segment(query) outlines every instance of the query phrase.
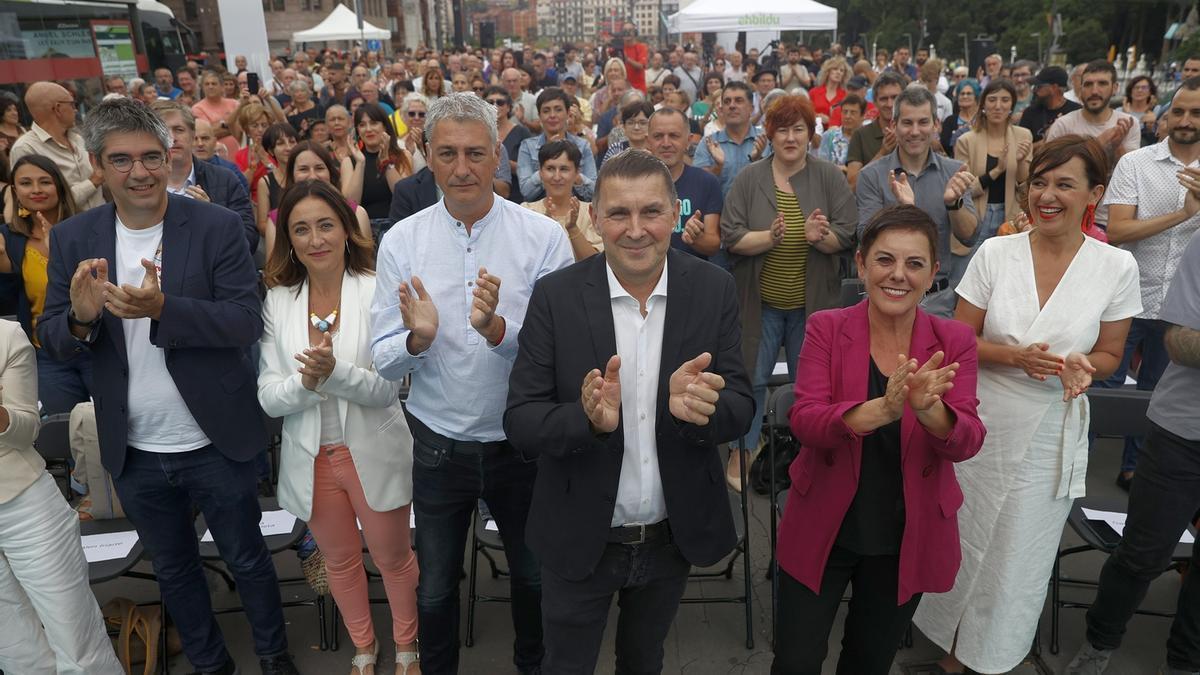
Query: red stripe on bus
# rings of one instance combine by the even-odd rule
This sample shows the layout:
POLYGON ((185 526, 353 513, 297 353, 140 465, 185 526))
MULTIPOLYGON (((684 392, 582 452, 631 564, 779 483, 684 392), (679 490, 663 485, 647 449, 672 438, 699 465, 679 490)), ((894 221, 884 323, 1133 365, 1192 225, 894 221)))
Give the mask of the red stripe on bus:
POLYGON ((27 83, 49 80, 53 81, 82 79, 103 76, 99 58, 48 58, 46 59, 16 60, 0 60, 0 84, 27 83))

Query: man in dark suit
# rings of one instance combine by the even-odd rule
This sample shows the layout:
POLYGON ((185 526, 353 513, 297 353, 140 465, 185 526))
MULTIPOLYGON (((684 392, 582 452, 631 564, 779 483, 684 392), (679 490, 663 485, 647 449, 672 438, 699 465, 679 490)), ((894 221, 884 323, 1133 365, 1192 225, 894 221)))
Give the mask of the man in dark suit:
POLYGON ((83 129, 87 149, 114 201, 59 223, 51 242, 46 303, 37 327, 40 342, 53 358, 63 360, 89 349, 95 377, 93 389, 102 462, 112 475, 121 502, 151 557, 164 602, 180 632, 185 653, 198 672, 228 674, 237 672, 212 614, 209 594, 198 555, 193 508, 198 506, 238 586, 264 675, 297 673, 288 653, 277 576, 258 527, 260 516, 254 459, 266 446, 266 433, 256 397, 255 367, 245 355, 263 331, 254 270, 238 216, 228 210, 167 193, 171 134, 161 120, 143 105, 127 99, 106 100, 90 112, 83 129))
POLYGON ((737 543, 716 446, 739 437, 749 426, 755 407, 740 353, 738 306, 732 278, 720 269, 669 247, 680 211, 669 171, 661 161, 642 151, 629 151, 606 162, 597 181, 592 217, 605 242, 605 253, 544 277, 534 289, 519 337, 519 351, 510 379, 504 430, 517 451, 540 454, 526 540, 541 562, 546 674, 593 672, 613 594, 619 594, 621 611, 616 644, 616 672, 660 673, 664 641, 684 591, 690 566, 712 566, 737 543))
POLYGON ((434 175, 428 167, 424 167, 413 175, 399 181, 395 184, 389 213, 389 220, 394 224, 436 203, 438 199, 437 189, 434 175))
POLYGON ((158 101, 150 107, 167 126, 172 135, 171 160, 167 186, 167 192, 219 205, 237 213, 241 219, 244 232, 252 254, 256 251, 259 241, 259 234, 248 193, 236 175, 231 171, 210 162, 196 161, 193 155, 196 144, 196 121, 190 109, 177 101, 158 101))

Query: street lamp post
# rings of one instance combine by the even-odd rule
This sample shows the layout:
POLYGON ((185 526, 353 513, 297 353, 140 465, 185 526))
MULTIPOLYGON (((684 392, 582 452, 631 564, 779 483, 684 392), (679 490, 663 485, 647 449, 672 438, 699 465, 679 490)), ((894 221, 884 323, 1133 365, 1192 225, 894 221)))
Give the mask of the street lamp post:
POLYGON ((906 37, 910 56, 914 50, 912 48, 913 44, 912 33, 906 33, 902 34, 906 37))
POLYGON ((959 33, 958 35, 962 38, 964 50, 963 54, 964 64, 969 69, 970 65, 969 58, 969 54, 968 33, 959 33))
POLYGON ((1042 44, 1042 34, 1039 32, 1035 32, 1030 34, 1031 37, 1036 37, 1038 45, 1037 60, 1040 65, 1043 61, 1042 44))

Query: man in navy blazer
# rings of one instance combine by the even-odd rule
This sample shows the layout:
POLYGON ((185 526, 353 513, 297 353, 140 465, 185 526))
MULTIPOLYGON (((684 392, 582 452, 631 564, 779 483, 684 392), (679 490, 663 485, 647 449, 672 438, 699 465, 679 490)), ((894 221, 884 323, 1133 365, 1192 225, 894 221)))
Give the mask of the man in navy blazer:
POLYGON ((238 216, 227 209, 167 193, 171 134, 151 110, 129 99, 113 99, 94 107, 84 124, 85 143, 94 165, 100 168, 114 202, 60 222, 51 241, 46 306, 36 328, 41 343, 53 358, 64 359, 86 350, 91 351, 95 379, 93 390, 102 460, 112 477, 124 508, 152 559, 164 602, 178 628, 188 660, 201 673, 231 674, 237 671, 212 614, 210 599, 197 551, 193 505, 199 508, 238 586, 264 674, 296 674, 287 645, 277 578, 258 526, 260 518, 254 458, 266 447, 266 432, 256 398, 255 368, 246 355, 263 331, 255 273, 238 216))
POLYGON ((389 219, 393 225, 418 212, 436 203, 438 199, 436 183, 431 170, 427 167, 423 167, 420 171, 395 183, 389 214, 389 219))
POLYGON ((252 254, 256 251, 260 238, 248 192, 232 171, 210 162, 197 161, 193 154, 196 144, 196 120, 190 109, 177 101, 157 101, 150 107, 166 125, 172 136, 171 161, 167 188, 168 192, 219 205, 237 213, 241 219, 244 232, 252 254))
POLYGON ((710 566, 729 553, 737 543, 717 446, 745 434, 754 413, 754 402, 741 355, 738 303, 733 279, 721 269, 670 247, 680 208, 667 166, 646 152, 632 150, 606 161, 597 181, 591 215, 604 240, 605 253, 548 275, 535 285, 518 341, 519 350, 510 378, 504 429, 512 445, 522 453, 541 455, 526 530, 528 543, 542 564, 542 610, 546 655, 541 668, 548 674, 594 672, 613 594, 621 607, 616 644, 616 672, 661 673, 664 640, 677 611, 691 565, 710 566))

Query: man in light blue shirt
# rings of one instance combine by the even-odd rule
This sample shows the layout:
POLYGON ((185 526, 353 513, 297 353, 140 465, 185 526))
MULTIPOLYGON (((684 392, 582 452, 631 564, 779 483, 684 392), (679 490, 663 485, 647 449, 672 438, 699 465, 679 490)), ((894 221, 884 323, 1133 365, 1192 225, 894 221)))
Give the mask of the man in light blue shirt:
POLYGON ((765 133, 761 128, 750 124, 753 107, 753 93, 750 87, 743 82, 731 82, 726 84, 722 93, 722 107, 725 117, 725 128, 705 138, 696 149, 693 166, 707 170, 717 176, 721 182, 723 196, 727 196, 735 178, 745 166, 761 157, 765 149, 765 133), (761 143, 756 144, 760 136, 764 138, 761 143))
POLYGON ((502 426, 510 373, 529 296, 537 279, 574 262, 565 232, 556 222, 494 195, 491 185, 500 155, 495 108, 473 93, 455 93, 430 103, 426 126, 427 157, 442 200, 390 229, 382 239, 378 255, 377 286, 371 312, 373 358, 379 374, 394 380, 413 375, 406 413, 413 440, 413 506, 418 524, 415 537, 420 575, 417 598, 422 665, 425 672, 457 673, 459 642, 459 579, 467 534, 478 499, 484 499, 499 528, 510 570, 512 619, 516 634, 514 662, 520 673, 537 672, 543 657, 539 565, 526 545, 524 530, 536 474, 534 458, 521 457, 507 441, 502 426))
POLYGON ((583 201, 591 201, 596 177, 596 162, 590 146, 586 140, 566 131, 569 111, 573 101, 568 93, 557 87, 547 87, 537 98, 538 117, 541 121, 543 133, 526 139, 520 145, 517 164, 519 182, 522 195, 527 202, 537 201, 545 196, 539 171, 538 150, 549 140, 569 140, 578 147, 582 155, 581 170, 574 194, 583 201))

